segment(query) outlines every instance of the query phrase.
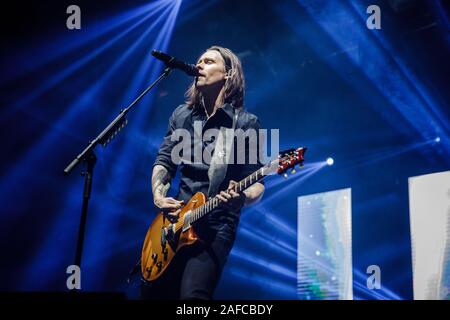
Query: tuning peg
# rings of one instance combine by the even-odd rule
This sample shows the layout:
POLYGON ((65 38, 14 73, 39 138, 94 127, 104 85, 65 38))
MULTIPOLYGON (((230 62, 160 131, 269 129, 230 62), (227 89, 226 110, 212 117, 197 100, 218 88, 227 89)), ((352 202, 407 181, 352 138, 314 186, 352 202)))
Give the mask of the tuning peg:
POLYGON ((288 178, 288 174, 286 173, 284 173, 283 176, 286 180, 288 178))

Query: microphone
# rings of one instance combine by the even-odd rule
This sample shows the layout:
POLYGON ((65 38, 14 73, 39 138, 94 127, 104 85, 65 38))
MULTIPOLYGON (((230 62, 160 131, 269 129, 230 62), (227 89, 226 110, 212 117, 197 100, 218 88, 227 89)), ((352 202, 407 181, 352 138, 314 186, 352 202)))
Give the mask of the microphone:
POLYGON ((186 63, 176 59, 173 57, 163 52, 155 50, 152 50, 152 55, 156 58, 164 62, 167 67, 181 70, 183 71, 190 76, 194 76, 195 77, 200 75, 199 71, 196 67, 195 65, 186 63))

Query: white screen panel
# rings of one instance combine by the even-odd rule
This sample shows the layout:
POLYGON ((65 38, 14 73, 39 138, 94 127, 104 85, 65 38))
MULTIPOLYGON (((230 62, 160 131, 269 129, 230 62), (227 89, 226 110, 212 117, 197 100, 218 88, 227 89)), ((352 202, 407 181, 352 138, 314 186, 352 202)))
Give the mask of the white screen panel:
POLYGON ((337 299, 344 300, 353 298, 352 273, 351 217, 351 188, 298 197, 298 252, 297 275, 297 293, 299 299, 321 300, 337 299))
POLYGON ((433 300, 450 299, 450 171, 438 173, 409 178, 409 201, 413 266, 413 277, 414 299, 419 300, 429 299, 433 300))

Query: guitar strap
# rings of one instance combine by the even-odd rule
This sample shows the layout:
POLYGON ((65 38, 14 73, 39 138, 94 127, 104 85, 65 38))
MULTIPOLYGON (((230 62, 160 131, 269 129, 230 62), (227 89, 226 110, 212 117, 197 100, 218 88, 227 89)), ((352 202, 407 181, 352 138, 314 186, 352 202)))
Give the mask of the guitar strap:
POLYGON ((232 152, 234 137, 234 133, 236 126, 237 121, 240 110, 235 108, 233 117, 232 128, 220 127, 219 133, 216 142, 214 151, 208 171, 209 182, 208 198, 215 196, 219 192, 219 188, 225 177, 227 172, 228 165, 232 152))

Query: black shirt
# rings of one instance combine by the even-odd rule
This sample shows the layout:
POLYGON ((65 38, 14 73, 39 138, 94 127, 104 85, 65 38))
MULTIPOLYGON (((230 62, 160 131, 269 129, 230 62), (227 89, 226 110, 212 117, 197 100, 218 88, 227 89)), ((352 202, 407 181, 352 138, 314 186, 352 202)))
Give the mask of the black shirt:
MULTIPOLYGON (((209 129, 219 129, 223 127, 232 128, 234 108, 231 104, 225 104, 220 108, 208 120, 204 107, 194 108, 184 104, 176 108, 170 118, 167 132, 161 145, 154 164, 164 166, 172 177, 176 175, 177 166, 171 159, 172 148, 180 141, 171 141, 171 136, 175 129, 186 129, 191 135, 191 159, 194 160, 194 121, 200 121, 202 125, 202 138, 204 132, 209 129)), ((187 202, 197 191, 208 195, 209 182, 208 173, 209 165, 202 158, 202 163, 195 163, 183 160, 179 165, 180 173, 180 181, 179 190, 176 198, 187 202)), ((240 212, 234 212, 218 207, 212 212, 198 221, 194 228, 197 232, 201 231, 218 233, 226 238, 234 237, 239 218, 240 212)), ((248 135, 245 145, 246 160, 244 164, 237 164, 238 150, 234 144, 234 162, 228 165, 226 177, 221 184, 219 190, 226 190, 230 180, 239 181, 255 171, 261 167, 258 154, 258 162, 250 165, 248 156, 249 148, 249 140, 255 136, 248 135)), ((256 116, 244 110, 240 110, 235 127, 244 131, 251 128, 259 132, 260 124, 256 116)), ((205 149, 214 150, 215 140, 211 139, 206 141, 197 136, 201 144, 202 154, 205 149)), ((258 150, 264 143, 257 141, 258 150)))

